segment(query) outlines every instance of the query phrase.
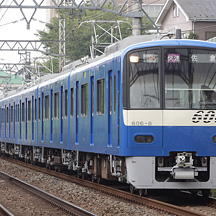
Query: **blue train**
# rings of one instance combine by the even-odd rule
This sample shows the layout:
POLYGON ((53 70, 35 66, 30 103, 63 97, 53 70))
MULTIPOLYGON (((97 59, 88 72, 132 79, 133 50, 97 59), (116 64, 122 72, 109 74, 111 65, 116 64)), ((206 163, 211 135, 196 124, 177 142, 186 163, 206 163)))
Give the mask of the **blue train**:
POLYGON ((216 44, 200 41, 175 39, 169 40, 150 40, 152 36, 140 36, 136 37, 130 37, 107 48, 104 55, 91 61, 80 65, 76 62, 66 66, 61 74, 44 76, 37 85, 7 96, 0 100, 0 133, 1 151, 30 161, 44 163, 48 166, 52 165, 56 167, 64 166, 83 175, 90 174, 93 180, 109 179, 122 181, 130 184, 131 192, 138 190, 140 194, 149 189, 181 189, 200 190, 204 192, 216 187, 216 44))

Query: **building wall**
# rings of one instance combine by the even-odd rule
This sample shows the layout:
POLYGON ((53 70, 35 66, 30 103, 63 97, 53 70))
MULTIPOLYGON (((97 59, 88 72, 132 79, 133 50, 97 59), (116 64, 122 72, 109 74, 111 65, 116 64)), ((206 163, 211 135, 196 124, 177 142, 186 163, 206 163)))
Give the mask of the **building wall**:
MULTIPOLYGON (((56 12, 55 9, 47 9, 46 12, 46 22, 50 23, 52 19, 52 18, 56 16, 56 12)), ((46 0, 46 5, 49 6, 53 5, 53 4, 52 0, 46 0)), ((59 2, 59 0, 56 1, 59 2)))
POLYGON ((195 22, 194 25, 195 32, 199 35, 199 39, 202 40, 207 40, 211 38, 216 37, 216 22, 195 22))
POLYGON ((179 15, 179 16, 174 17, 173 14, 173 6, 171 6, 167 14, 162 23, 162 27, 161 25, 162 30, 161 33, 175 33, 176 28, 177 29, 181 29, 183 34, 184 32, 185 34, 189 32, 190 31, 187 31, 192 29, 192 22, 190 21, 186 21, 186 17, 184 15, 180 10, 178 11, 179 15))
POLYGON ((163 7, 163 5, 142 5, 143 8, 148 15, 149 16, 152 18, 156 18, 159 14, 163 7))

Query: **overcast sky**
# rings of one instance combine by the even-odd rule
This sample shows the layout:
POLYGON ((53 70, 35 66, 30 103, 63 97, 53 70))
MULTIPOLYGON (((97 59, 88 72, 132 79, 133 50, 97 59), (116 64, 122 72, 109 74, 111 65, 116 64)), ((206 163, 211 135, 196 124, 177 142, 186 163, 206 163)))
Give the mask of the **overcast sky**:
MULTIPOLYGON (((38 38, 33 34, 37 33, 37 29, 44 30, 45 28, 45 24, 40 23, 42 22, 32 20, 30 24, 30 30, 27 30, 27 25, 25 20, 21 21, 19 20, 23 19, 23 15, 21 13, 19 9, 0 9, 0 40, 38 40, 38 38), (13 24, 6 24, 9 23, 13 22, 15 21, 19 21, 13 24)), ((8 52, 0 50, 0 62, 3 63, 15 63, 19 62, 20 58, 20 56, 17 51, 8 51, 8 52)), ((38 9, 35 15, 34 16, 35 19, 46 22, 46 10, 44 9, 38 9)), ((30 18, 33 12, 33 10, 26 9, 25 13, 28 19, 30 18)), ((31 56, 41 56, 41 53, 37 52, 31 52, 31 56)))

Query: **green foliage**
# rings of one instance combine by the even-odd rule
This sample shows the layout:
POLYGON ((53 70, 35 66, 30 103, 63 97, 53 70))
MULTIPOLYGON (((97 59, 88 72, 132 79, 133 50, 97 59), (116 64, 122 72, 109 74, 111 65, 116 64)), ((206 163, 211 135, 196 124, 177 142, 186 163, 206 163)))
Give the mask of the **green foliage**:
POLYGON ((199 39, 199 35, 195 32, 193 34, 193 31, 190 31, 188 36, 187 39, 194 39, 198 40, 199 39))
POLYGON ((212 197, 216 198, 216 189, 212 189, 211 192, 212 197))
MULTIPOLYGON (((119 16, 102 11, 98 10, 86 10, 84 14, 80 15, 77 13, 81 12, 76 10, 77 14, 71 14, 71 10, 66 10, 58 12, 59 17, 65 18, 66 34, 66 61, 69 62, 79 59, 85 56, 90 54, 91 36, 95 34, 91 23, 84 22, 91 20, 108 20, 106 21, 114 20, 118 20, 125 21, 131 23, 131 19, 125 17, 119 16)), ((59 22, 58 18, 53 18, 52 23, 46 24, 47 30, 45 31, 38 31, 39 39, 44 41, 48 40, 59 41, 59 22)), ((122 38, 132 35, 132 29, 130 24, 126 23, 120 23, 122 38)), ((103 30, 97 27, 97 33, 99 42, 106 44, 111 42, 111 38, 108 34, 104 34, 101 38, 100 36, 105 32, 103 30)), ((44 44, 45 47, 49 52, 57 54, 59 53, 59 44, 57 44, 53 43, 44 44)), ((147 29, 152 28, 152 24, 148 19, 144 17, 143 20, 143 33, 144 35, 147 29)), ((103 28, 110 31, 110 26, 114 24, 106 23, 100 23, 99 25, 103 28)), ((119 38, 118 28, 114 26, 113 33, 115 37, 119 38)), ((59 63, 55 62, 55 71, 58 71, 58 64, 59 63)), ((104 47, 98 47, 99 50, 104 51, 104 47)), ((111 9, 111 5, 107 5, 108 9, 111 9)), ((113 42, 116 42, 115 38, 113 42)), ((48 65, 51 63, 47 63, 47 67, 48 65)))
MULTIPOLYGON (((147 34, 147 31, 151 29, 155 29, 156 30, 153 26, 153 25, 149 19, 145 16, 142 18, 142 33, 143 35, 147 34)), ((154 22, 155 20, 156 19, 151 20, 154 22)))

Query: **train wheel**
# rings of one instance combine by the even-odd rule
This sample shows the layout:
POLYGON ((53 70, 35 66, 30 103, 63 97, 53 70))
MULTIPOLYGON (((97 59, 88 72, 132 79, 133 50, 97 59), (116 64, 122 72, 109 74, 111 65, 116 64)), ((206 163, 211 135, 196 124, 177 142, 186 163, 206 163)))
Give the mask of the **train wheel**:
POLYGON ((80 178, 81 176, 81 174, 79 170, 78 169, 76 174, 77 178, 80 178))
POLYGON ((91 181, 94 183, 96 179, 95 175, 92 174, 91 177, 91 181))
POLYGON ((46 169, 50 169, 49 170, 51 169, 50 164, 46 164, 46 169))
POLYGON ((82 173, 82 180, 88 179, 87 178, 87 173, 82 173))
POLYGON ((139 189, 138 192, 140 196, 143 196, 143 189, 139 189))
POLYGON ((144 196, 147 196, 147 189, 144 189, 144 196))
POLYGON ((102 182, 102 180, 100 176, 97 176, 96 179, 97 184, 101 184, 102 182))
POLYGON ((207 198, 206 199, 208 198, 210 194, 210 190, 208 189, 204 189, 206 190, 202 190, 202 194, 203 198, 207 198))
POLYGON ((131 183, 130 185, 130 193, 133 194, 135 193, 135 188, 131 183))

